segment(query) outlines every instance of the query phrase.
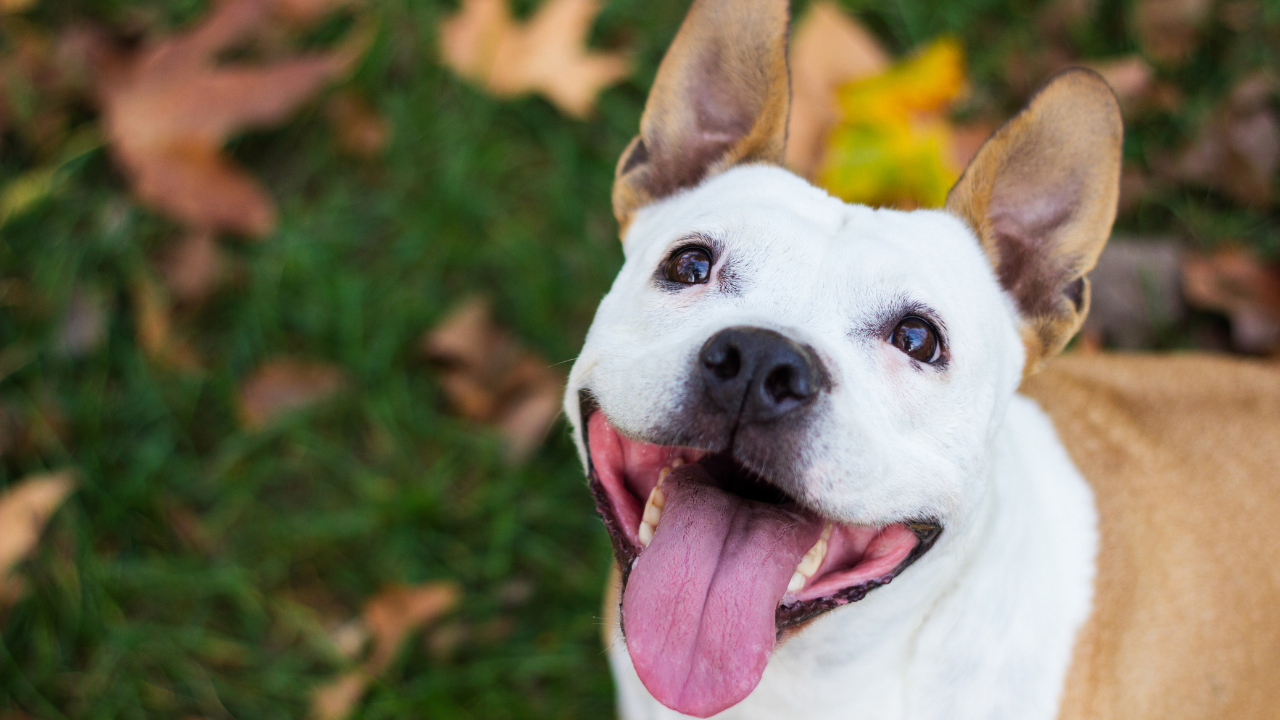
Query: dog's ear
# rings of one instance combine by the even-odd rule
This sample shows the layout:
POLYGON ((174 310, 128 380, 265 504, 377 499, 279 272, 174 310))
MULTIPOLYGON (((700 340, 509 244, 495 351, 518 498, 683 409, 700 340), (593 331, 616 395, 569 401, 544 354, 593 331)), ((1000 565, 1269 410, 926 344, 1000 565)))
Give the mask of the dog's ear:
POLYGON ((1000 282, 1015 301, 1023 323, 1021 330, 1027 352, 1026 373, 1034 372, 1042 362, 1060 351, 1082 324, 1088 309, 1091 291, 1085 274, 1093 267, 1111 231, 1117 208, 1123 128, 1119 107, 1108 84, 1092 70, 1076 69, 1057 74, 1035 97, 984 144, 948 196, 946 208, 964 220, 976 234, 1000 282))
POLYGON ((617 166, 613 194, 614 212, 624 235, 635 210, 702 181, 734 165, 755 162, 781 164, 784 154, 789 103, 789 82, 787 64, 788 0, 695 0, 662 62, 641 117, 640 133, 624 151, 617 166))

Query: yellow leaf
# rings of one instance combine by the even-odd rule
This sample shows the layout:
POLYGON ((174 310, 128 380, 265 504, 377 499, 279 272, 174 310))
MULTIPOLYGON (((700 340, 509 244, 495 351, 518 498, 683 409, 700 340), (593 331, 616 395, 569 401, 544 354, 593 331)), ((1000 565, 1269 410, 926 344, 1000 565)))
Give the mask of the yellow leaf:
POLYGON ((921 52, 878 75, 848 83, 839 90, 840 121, 828 137, 826 154, 818 175, 819 183, 834 194, 850 202, 903 207, 940 207, 959 173, 952 160, 950 128, 943 113, 966 86, 962 50, 956 41, 943 37, 921 52))

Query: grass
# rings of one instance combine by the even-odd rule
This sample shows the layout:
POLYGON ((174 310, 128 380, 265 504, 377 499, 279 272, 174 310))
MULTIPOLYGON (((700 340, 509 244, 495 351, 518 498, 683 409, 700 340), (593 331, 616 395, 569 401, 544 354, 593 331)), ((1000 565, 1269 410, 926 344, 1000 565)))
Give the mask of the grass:
MULTIPOLYGON (((339 670, 314 613, 352 617, 366 598, 388 583, 456 580, 466 594, 448 623, 460 640, 453 648, 415 639, 368 695, 356 717, 581 718, 609 716, 612 693, 599 641, 599 598, 610 553, 564 427, 523 467, 503 464, 498 436, 447 414, 436 378, 416 353, 417 338, 463 298, 479 293, 492 297, 500 321, 553 363, 571 361, 622 258, 608 201, 615 158, 635 131, 647 87, 686 7, 682 0, 609 1, 593 34, 595 44, 634 48, 638 68, 631 81, 604 93, 595 119, 568 120, 539 98, 500 102, 459 81, 437 64, 434 28, 451 3, 391 0, 370 6, 382 30, 354 81, 396 129, 393 143, 380 162, 355 161, 340 154, 320 110, 311 105, 281 129, 239 137, 231 152, 265 182, 281 206, 281 226, 263 243, 223 241, 235 262, 234 281, 178 323, 207 362, 201 374, 169 371, 148 360, 135 342, 130 285, 179 230, 137 205, 104 151, 80 160, 64 189, 0 230, 0 405, 28 433, 0 456, 0 488, 39 470, 75 467, 81 482, 26 568, 32 592, 0 618, 0 717, 20 710, 38 719, 304 717, 311 688, 339 670), (245 431, 235 419, 236 386, 257 364, 280 355, 331 361, 352 380, 340 398, 260 432, 245 431), (107 340, 83 357, 58 351, 58 323, 76 291, 98 293, 110 307, 107 340)), ((1002 78, 1009 55, 1036 44, 1035 3, 1023 0, 858 2, 848 2, 899 53, 946 31, 966 41, 982 102, 1005 113, 1020 101, 1002 78)), ((1276 59, 1278 13, 1269 8, 1266 22, 1238 37, 1214 25, 1203 48, 1181 69, 1160 71, 1188 94, 1184 112, 1141 118, 1128 137, 1127 154, 1136 163, 1187 138, 1236 76, 1276 59)), ((1176 234, 1206 245, 1236 237, 1269 254, 1280 251, 1276 210, 1238 208, 1210 190, 1171 188, 1120 221, 1123 230, 1176 234)), ((87 19, 113 26, 179 27, 204 13, 196 0, 46 0, 29 17, 51 29, 87 19)), ((1101 0, 1096 26, 1075 29, 1074 42, 1099 57, 1135 51, 1125 26, 1129 5, 1101 0)), ((8 136, 0 150, 0 183, 33 166, 36 154, 8 136)))

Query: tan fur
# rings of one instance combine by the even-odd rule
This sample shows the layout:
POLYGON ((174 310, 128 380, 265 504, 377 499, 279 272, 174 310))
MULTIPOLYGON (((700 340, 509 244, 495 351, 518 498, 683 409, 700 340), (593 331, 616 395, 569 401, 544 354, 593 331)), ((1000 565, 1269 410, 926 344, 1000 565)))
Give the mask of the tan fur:
POLYGON ((1093 267, 1109 235, 1117 208, 1123 128, 1118 104, 1106 81, 1091 71, 1074 68, 1052 79, 1019 114, 1007 122, 986 142, 949 194, 946 208, 966 221, 977 235, 1000 280, 1018 304, 1023 322, 1022 333, 1027 352, 1027 373, 1034 372, 1044 360, 1058 353, 1082 324, 1089 307, 1089 285, 1084 275, 1093 267), (1070 295, 1078 290, 1078 303, 1070 295))
POLYGON ((782 164, 785 151, 789 95, 787 60, 788 0, 695 0, 660 66, 641 118, 640 133, 619 158, 613 191, 614 212, 624 236, 635 210, 741 163, 782 164))
POLYGON ((1280 363, 1191 354, 1166 356, 1135 355, 1065 356, 1049 362, 1043 372, 1026 379, 1023 390, 1047 410, 1073 460, 1095 491, 1100 519, 1100 540, 1094 612, 1079 636, 1061 710, 1060 720, 1213 719, 1249 720, 1280 717, 1280 472, 1280 363))

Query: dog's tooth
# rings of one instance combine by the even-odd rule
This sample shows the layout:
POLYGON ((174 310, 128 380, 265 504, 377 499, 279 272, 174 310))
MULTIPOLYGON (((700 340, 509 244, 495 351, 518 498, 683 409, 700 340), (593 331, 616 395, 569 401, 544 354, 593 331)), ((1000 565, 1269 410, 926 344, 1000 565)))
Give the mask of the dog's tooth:
POLYGON ((655 487, 652 491, 644 509, 642 520, 656 529, 659 523, 665 500, 664 494, 660 488, 655 487))
POLYGON ((646 522, 641 521, 638 530, 638 538, 640 543, 643 547, 647 547, 651 542, 654 535, 654 528, 646 522))
POLYGON ((665 481, 669 475, 671 471, 671 467, 663 467, 659 472, 657 483, 657 486, 660 487, 665 481))
POLYGON ((807 578, 811 578, 817 571, 825 558, 829 545, 829 541, 833 528, 832 524, 828 523, 824 528, 820 537, 803 557, 795 570, 807 578))
POLYGON ((674 457, 669 464, 672 469, 682 466, 685 462, 682 458, 678 457, 674 457))
POLYGON ((804 575, 797 571, 793 575, 789 582, 787 589, 787 592, 797 592, 803 588, 807 579, 804 575))

